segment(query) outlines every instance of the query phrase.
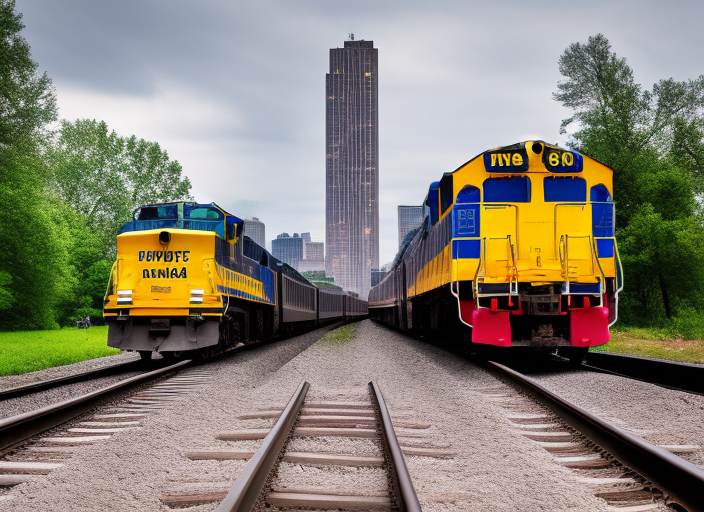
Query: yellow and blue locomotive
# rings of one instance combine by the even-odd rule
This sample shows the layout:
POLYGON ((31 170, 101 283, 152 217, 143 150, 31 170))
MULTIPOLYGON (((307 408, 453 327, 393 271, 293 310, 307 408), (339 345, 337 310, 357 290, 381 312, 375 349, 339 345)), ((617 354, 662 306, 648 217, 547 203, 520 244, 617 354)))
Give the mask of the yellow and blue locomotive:
POLYGON ((588 347, 606 343, 610 340, 609 328, 617 319, 618 294, 622 287, 622 271, 615 237, 612 169, 587 156, 538 141, 529 141, 484 152, 431 185, 424 204, 426 213, 423 225, 408 236, 396 257, 390 272, 369 294, 370 317, 405 329, 433 332, 467 343, 507 347, 514 346, 553 347, 573 359, 580 359, 588 347))
POLYGON ((314 325, 320 322, 366 315, 366 302, 330 289, 318 289, 288 265, 278 260, 243 234, 245 222, 212 203, 177 202, 142 206, 134 212, 132 221, 123 226, 117 238, 117 258, 113 267, 104 303, 104 317, 108 324, 108 346, 137 351, 147 360, 155 350, 167 357, 185 353, 223 351, 237 345, 272 338, 286 331, 314 325))

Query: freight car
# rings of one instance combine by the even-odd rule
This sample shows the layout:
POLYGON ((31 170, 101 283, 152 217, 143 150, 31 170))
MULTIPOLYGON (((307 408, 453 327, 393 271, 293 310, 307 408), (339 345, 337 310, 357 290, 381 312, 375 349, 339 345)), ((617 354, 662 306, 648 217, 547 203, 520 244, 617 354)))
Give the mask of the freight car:
POLYGON ((407 236, 386 277, 369 292, 370 317, 400 328, 447 338, 469 350, 484 346, 514 347, 525 346, 554 349, 575 361, 581 360, 588 347, 605 344, 610 340, 609 328, 617 320, 618 294, 623 287, 622 269, 614 234, 613 171, 598 160, 536 140, 485 151, 451 173, 445 173, 440 181, 432 183, 424 203, 425 217, 422 225, 407 236))
POLYGON ((240 344, 271 339, 284 333, 304 329, 323 323, 367 315, 366 302, 332 289, 316 287, 288 265, 280 261, 243 234, 244 221, 212 203, 177 202, 142 206, 134 212, 132 221, 122 227, 117 238, 117 258, 112 270, 104 302, 104 317, 108 324, 108 346, 137 351, 148 360, 154 350, 167 357, 185 354, 221 352, 240 344))

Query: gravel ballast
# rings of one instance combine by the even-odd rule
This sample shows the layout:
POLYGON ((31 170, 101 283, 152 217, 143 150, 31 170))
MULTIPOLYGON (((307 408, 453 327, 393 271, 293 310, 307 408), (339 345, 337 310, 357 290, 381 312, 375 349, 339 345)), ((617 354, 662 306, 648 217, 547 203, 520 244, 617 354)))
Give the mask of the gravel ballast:
MULTIPOLYGON (((404 428, 416 443, 447 447, 455 453, 454 458, 405 457, 424 511, 490 510, 495 511, 571 511, 608 512, 609 507, 578 482, 576 476, 535 443, 516 433, 510 426, 505 409, 481 392, 505 386, 489 373, 452 354, 367 321, 359 323, 355 339, 342 343, 316 342, 324 333, 323 329, 249 351, 197 368, 210 374, 204 384, 149 414, 137 430, 121 432, 95 445, 77 447, 63 467, 8 490, 9 501, 0 501, 0 511, 168 510, 158 497, 189 489, 222 491, 235 479, 247 461, 187 460, 182 454, 199 449, 251 449, 259 443, 215 440, 217 434, 253 428, 271 427, 273 419, 237 419, 237 415, 285 406, 302 379, 312 384, 306 401, 358 401, 368 397, 368 381, 377 380, 394 421, 428 424, 429 428, 404 428)), ((289 485, 360 486, 379 493, 385 478, 377 468, 346 468, 330 472, 299 464, 283 463, 279 469, 278 482, 289 485)), ((325 443, 331 451, 362 455, 374 451, 368 442, 329 438, 325 443)), ((311 450, 321 439, 293 438, 288 449, 311 450)), ((216 502, 189 510, 215 510, 216 502)))
POLYGON ((0 377, 0 390, 4 390, 25 385, 32 384, 48 380, 62 378, 72 376, 81 373, 132 361, 139 360, 140 356, 135 352, 124 352, 117 355, 91 359, 67 365, 49 368, 42 370, 16 375, 4 376, 0 377))
MULTIPOLYGON (((704 445, 704 396, 674 390, 632 379, 602 373, 577 370, 566 370, 558 373, 534 374, 529 376, 546 388, 578 406, 655 445, 704 445)), ((704 449, 685 457, 692 462, 704 467, 704 449)))

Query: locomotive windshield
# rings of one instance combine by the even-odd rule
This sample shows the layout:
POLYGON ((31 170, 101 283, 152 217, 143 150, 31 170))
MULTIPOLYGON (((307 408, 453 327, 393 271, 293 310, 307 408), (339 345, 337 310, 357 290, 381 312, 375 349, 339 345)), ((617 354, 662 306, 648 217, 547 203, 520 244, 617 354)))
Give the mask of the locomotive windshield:
POLYGON ((225 238, 225 213, 213 204, 181 203, 170 203, 168 204, 146 205, 135 210, 133 214, 133 220, 122 227, 120 233, 135 231, 142 231, 166 228, 173 228, 203 231, 212 231, 218 234, 221 238, 225 238))
POLYGON ((136 210, 133 217, 137 221, 142 221, 164 219, 178 219, 178 210, 177 205, 157 205, 155 206, 146 206, 136 210))

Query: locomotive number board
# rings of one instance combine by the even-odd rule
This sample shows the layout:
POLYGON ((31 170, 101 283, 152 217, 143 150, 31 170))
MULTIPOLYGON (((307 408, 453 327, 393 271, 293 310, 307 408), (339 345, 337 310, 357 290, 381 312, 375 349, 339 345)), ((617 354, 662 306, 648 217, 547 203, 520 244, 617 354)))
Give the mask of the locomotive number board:
MULTIPOLYGON (((483 157, 485 168, 487 172, 501 173, 521 173, 529 171, 529 161, 527 151, 524 147, 519 149, 503 150, 498 150, 484 153, 483 157)), ((575 173, 582 172, 583 168, 583 157, 578 153, 557 148, 545 147, 542 153, 542 162, 548 171, 558 173, 575 173)))

